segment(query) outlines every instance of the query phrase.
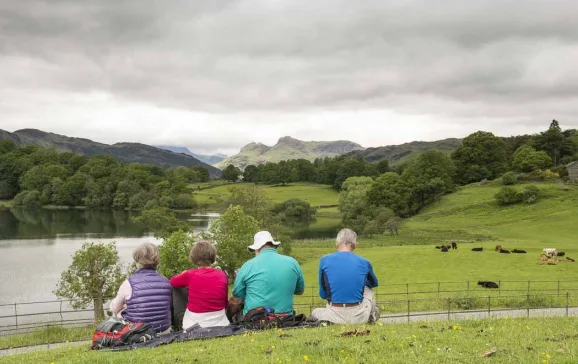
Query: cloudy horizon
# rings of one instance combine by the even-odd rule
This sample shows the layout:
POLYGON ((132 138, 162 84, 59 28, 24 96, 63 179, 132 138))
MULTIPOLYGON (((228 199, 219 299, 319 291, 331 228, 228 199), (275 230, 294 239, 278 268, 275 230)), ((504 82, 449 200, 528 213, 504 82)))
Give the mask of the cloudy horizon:
POLYGON ((342 0, 309 2, 281 0, 253 1, 200 0, 196 1, 108 0, 26 0, 0 3, 0 130, 31 128, 108 143, 125 141, 159 145, 185 146, 195 153, 234 153, 251 141, 271 145, 284 135, 303 140, 348 140, 370 147, 464 136, 481 129, 503 136, 537 133, 546 129, 552 119, 558 120, 563 128, 578 128, 578 22, 574 20, 578 5, 571 1, 548 2, 529 0, 523 2, 507 0, 445 1, 443 7, 424 0, 370 0, 360 3, 342 0))

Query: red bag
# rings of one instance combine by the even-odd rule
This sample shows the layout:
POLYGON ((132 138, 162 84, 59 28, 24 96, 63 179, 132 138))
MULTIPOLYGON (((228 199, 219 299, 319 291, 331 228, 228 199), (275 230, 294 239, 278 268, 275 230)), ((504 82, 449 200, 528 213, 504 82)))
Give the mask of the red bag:
POLYGON ((140 322, 138 323, 123 321, 113 317, 111 317, 99 324, 94 333, 92 339, 92 349, 97 350, 103 348, 109 348, 133 344, 135 343, 148 341, 152 339, 156 336, 154 331, 149 324, 140 322))

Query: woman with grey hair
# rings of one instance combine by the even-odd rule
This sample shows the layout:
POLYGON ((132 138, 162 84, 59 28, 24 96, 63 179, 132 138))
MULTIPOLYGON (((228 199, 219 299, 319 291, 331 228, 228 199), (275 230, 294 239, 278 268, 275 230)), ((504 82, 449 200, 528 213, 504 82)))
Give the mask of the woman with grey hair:
POLYGON ((138 269, 121 284, 117 295, 112 301, 110 305, 110 311, 117 316, 121 316, 122 311, 122 318, 132 322, 145 322, 151 325, 155 332, 160 333, 170 332, 171 323, 171 286, 167 278, 159 274, 156 270, 160 262, 160 258, 158 249, 154 244, 148 243, 144 243, 137 247, 133 253, 133 259, 138 269))

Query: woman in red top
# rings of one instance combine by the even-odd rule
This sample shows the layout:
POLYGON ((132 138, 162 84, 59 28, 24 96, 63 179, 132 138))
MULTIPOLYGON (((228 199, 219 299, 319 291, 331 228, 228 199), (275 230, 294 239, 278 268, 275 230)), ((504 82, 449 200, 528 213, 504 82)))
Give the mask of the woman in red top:
POLYGON ((186 310, 183 319, 183 328, 184 330, 198 323, 201 327, 226 326, 230 324, 226 316, 226 312, 228 289, 228 279, 225 273, 218 269, 210 267, 216 262, 216 250, 210 242, 206 241, 197 241, 189 253, 189 260, 199 268, 188 270, 171 278, 169 283, 176 288, 188 287, 188 301, 186 310))

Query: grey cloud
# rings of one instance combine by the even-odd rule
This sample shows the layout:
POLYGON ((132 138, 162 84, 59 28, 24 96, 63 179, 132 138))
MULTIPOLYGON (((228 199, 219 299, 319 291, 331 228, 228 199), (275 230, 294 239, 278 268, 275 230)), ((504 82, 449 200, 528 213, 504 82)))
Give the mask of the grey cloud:
POLYGON ((418 114, 442 113, 457 117, 481 116, 508 117, 516 109, 522 118, 553 114, 552 105, 569 117, 575 110, 575 96, 578 92, 578 52, 578 24, 574 17, 577 7, 574 1, 522 1, 500 0, 472 1, 450 0, 442 4, 426 0, 310 1, 183 1, 24 0, 0 3, 0 79, 9 80, 1 88, 35 87, 79 92, 104 91, 121 98, 170 107, 218 113, 261 110, 277 111, 316 110, 346 108, 383 108, 418 114))

